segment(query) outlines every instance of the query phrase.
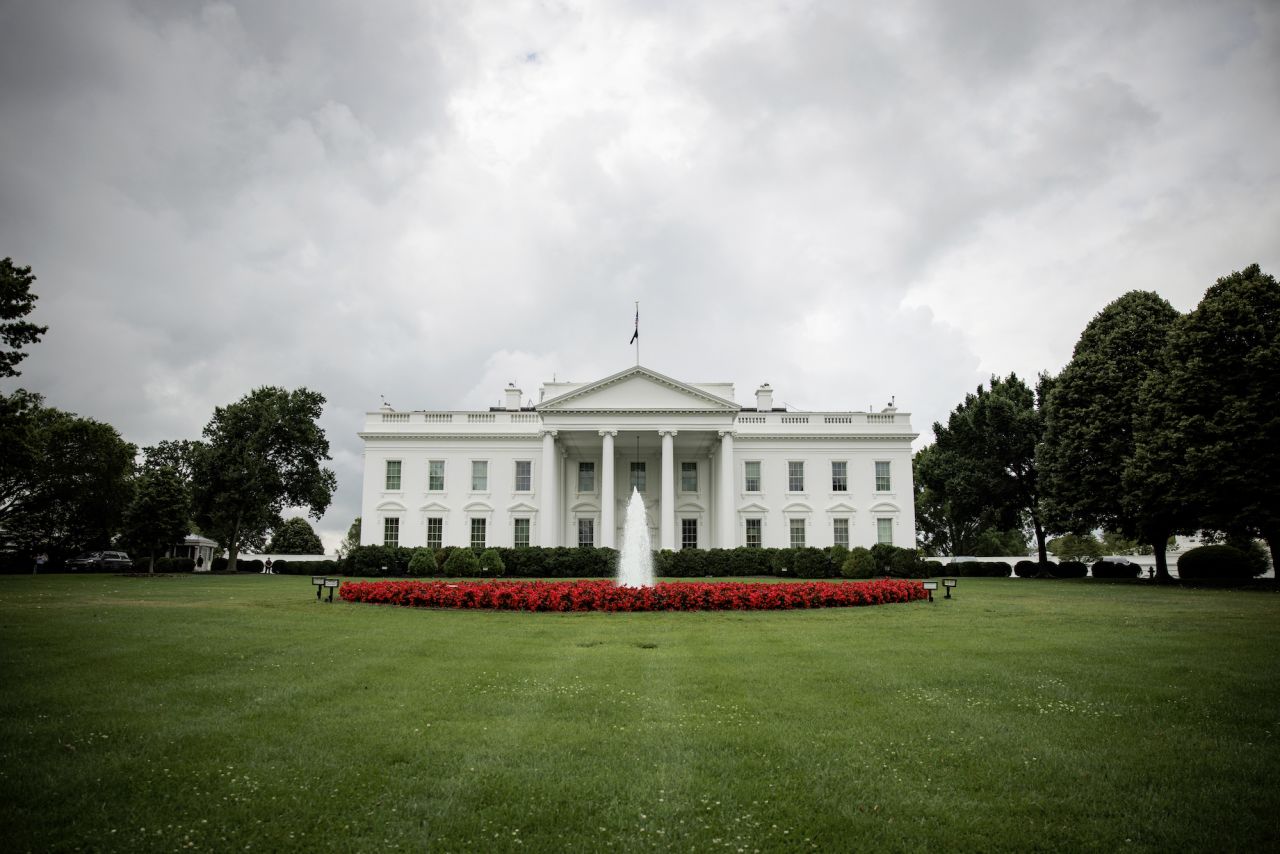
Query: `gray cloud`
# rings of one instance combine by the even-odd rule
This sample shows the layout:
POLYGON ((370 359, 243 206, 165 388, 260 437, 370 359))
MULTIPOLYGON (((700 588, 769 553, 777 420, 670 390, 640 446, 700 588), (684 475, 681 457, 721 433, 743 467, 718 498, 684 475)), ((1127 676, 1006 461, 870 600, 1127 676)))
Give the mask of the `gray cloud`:
POLYGON ((1280 16, 1270 3, 912 3, 879 8, 836 3, 614 4, 231 3, 107 2, 11 3, 0 8, 0 252, 35 267, 46 339, 25 363, 23 381, 59 406, 111 422, 136 443, 197 436, 213 409, 264 383, 321 390, 341 489, 321 528, 332 546, 358 511, 361 417, 385 394, 399 408, 489 406, 513 380, 534 400, 542 379, 593 379, 629 365, 633 300, 640 299, 643 362, 689 381, 734 380, 741 402, 764 380, 794 407, 878 408, 893 394, 924 433, 987 374, 1059 369, 1085 321, 1129 288, 1154 288, 1187 310, 1216 276, 1254 261, 1280 269, 1280 161, 1267 143, 1280 129, 1280 16))

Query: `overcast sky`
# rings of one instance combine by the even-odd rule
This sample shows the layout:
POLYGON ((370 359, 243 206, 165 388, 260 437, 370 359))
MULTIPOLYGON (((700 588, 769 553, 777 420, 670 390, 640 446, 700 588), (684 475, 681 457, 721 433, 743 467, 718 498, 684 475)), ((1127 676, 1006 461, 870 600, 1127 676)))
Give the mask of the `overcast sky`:
POLYGON ((111 423, 132 443, 198 437, 213 410, 264 384, 320 390, 340 489, 318 529, 331 549, 359 511, 362 418, 385 397, 398 409, 489 407, 513 381, 533 400, 542 381, 598 379, 631 365, 634 300, 640 300, 641 363, 683 381, 734 381, 742 405, 765 380, 793 409, 879 409, 893 396, 922 435, 991 373, 1059 371, 1088 319, 1128 289, 1154 289, 1186 312, 1217 277, 1255 262, 1280 275, 1280 4, 1273 2, 727 2, 193 2, 0 0, 0 253, 35 268, 39 323, 50 326, 13 383, 44 393, 50 404, 111 423))

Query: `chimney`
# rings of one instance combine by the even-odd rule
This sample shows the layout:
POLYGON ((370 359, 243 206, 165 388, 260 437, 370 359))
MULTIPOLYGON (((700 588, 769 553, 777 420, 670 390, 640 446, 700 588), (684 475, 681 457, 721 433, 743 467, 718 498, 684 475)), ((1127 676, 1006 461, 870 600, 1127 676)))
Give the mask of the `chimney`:
POLYGON ((516 387, 514 383, 509 383, 505 391, 505 409, 509 411, 520 411, 521 405, 522 391, 516 387))
POLYGON ((772 411, 773 405, 773 393, 769 383, 763 383, 756 393, 757 411, 764 412, 772 411))

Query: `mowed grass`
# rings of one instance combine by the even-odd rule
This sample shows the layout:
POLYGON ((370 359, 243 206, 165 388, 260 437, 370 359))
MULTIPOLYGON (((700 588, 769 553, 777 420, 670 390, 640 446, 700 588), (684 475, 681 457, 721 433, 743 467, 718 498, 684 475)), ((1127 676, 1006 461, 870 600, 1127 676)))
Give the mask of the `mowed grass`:
POLYGON ((1271 592, 1162 588, 1142 584, 964 579, 951 602, 776 613, 554 614, 430 611, 316 602, 308 579, 280 576, 139 578, 50 576, 0 578, 0 842, 4 850, 680 851, 873 850, 1275 850, 1280 844, 1280 596, 1271 592))

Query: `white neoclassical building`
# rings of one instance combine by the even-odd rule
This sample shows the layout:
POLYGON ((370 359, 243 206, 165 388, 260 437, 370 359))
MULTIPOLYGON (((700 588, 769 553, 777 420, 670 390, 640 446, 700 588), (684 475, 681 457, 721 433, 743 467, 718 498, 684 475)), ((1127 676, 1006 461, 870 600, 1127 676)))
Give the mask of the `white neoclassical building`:
POLYGON ((410 546, 620 546, 626 506, 635 487, 645 500, 652 543, 664 549, 895 544, 915 546, 910 415, 890 407, 880 411, 803 412, 776 407, 767 383, 756 392, 754 407, 739 406, 730 383, 686 383, 637 365, 593 383, 553 382, 544 384, 538 405, 522 406, 522 391, 509 386, 505 406, 483 411, 398 411, 385 406, 365 420, 362 543, 410 546))

